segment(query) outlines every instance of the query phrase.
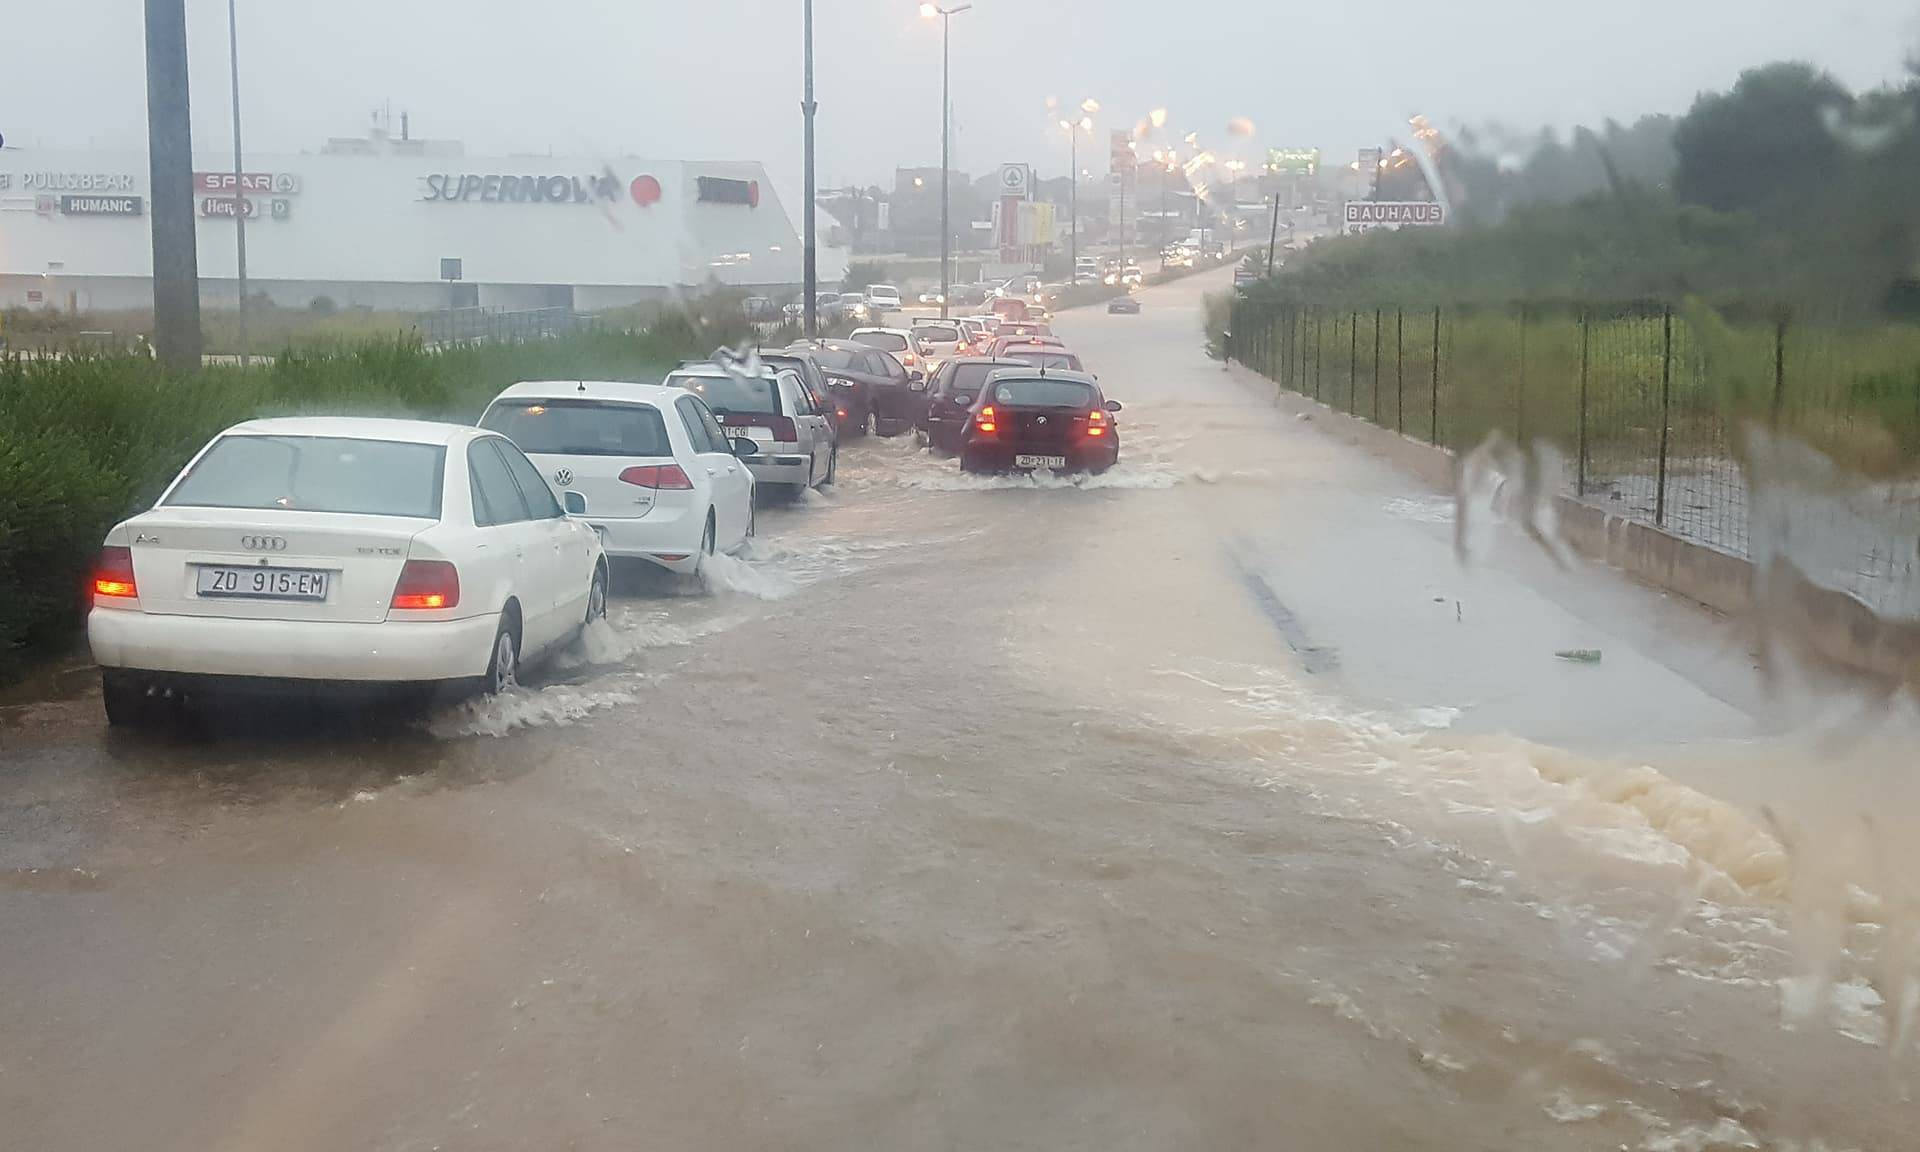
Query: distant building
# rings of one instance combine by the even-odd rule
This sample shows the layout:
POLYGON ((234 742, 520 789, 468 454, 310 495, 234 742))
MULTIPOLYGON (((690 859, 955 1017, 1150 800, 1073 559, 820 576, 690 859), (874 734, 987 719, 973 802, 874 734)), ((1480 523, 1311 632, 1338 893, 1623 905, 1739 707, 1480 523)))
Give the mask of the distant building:
MULTIPOLYGON (((789 289, 801 280, 801 243, 761 164, 616 157, 469 157, 457 142, 410 139, 404 121, 398 139, 379 126, 364 139, 330 141, 318 154, 252 154, 237 203, 247 215, 248 287, 284 307, 307 307, 322 296, 336 306, 425 311, 455 304, 506 308, 565 307, 588 311, 648 300, 715 281, 761 291, 789 289), (442 281, 443 261, 459 261, 459 281, 442 281)), ((105 310, 147 309, 152 305, 149 166, 145 151, 90 152, 0 149, 0 305, 105 310)), ((214 307, 235 302, 235 191, 231 157, 213 149, 195 156, 198 260, 204 300, 214 307)))

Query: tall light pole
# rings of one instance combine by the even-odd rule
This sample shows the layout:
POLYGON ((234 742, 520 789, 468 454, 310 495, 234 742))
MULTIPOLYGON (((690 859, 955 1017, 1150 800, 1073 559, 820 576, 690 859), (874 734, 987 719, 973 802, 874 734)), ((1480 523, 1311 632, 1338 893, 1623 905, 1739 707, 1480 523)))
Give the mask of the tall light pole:
POLYGON ((1078 238, 1077 213, 1077 198, 1079 175, 1077 160, 1078 133, 1084 131, 1090 134, 1093 126, 1091 113, 1099 110, 1098 102, 1090 98, 1082 102, 1083 116, 1077 121, 1062 119, 1059 123, 1061 128, 1067 132, 1070 143, 1070 257, 1072 261, 1071 283, 1078 283, 1079 273, 1077 250, 1078 238))
POLYGON ((817 274, 814 118, 817 106, 814 97, 812 0, 803 0, 804 86, 802 107, 804 124, 803 229, 803 328, 805 338, 812 339, 818 336, 817 307, 817 274))
POLYGON ((145 0, 145 17, 155 337, 155 351, 162 362, 177 370, 197 369, 201 362, 201 336, 193 194, 188 67, 184 0, 145 0))
POLYGON ((247 270, 245 208, 247 204, 242 154, 241 115, 238 72, 236 0, 228 0, 231 89, 234 157, 234 183, 233 206, 236 228, 237 282, 239 297, 238 320, 238 336, 240 365, 243 370, 250 364, 247 342, 247 270))
POLYGON ((950 218, 950 21, 952 16, 971 9, 972 3, 943 6, 931 2, 921 4, 920 13, 925 18, 939 17, 942 23, 942 170, 940 196, 941 206, 941 317, 946 318, 949 314, 950 279, 949 268, 951 237, 950 218))

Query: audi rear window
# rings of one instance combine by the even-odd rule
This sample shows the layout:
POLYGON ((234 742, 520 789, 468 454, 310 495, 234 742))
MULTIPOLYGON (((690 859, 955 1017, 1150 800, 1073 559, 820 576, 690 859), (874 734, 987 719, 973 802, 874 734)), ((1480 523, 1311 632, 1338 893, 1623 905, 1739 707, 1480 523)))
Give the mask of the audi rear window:
POLYGON ((440 518, 445 449, 440 445, 339 437, 240 434, 222 436, 185 474, 163 501, 165 506, 300 511, 436 519, 440 518))
POLYGON ((781 411, 775 381, 770 378, 746 378, 729 375, 673 374, 666 379, 667 385, 681 387, 701 397, 716 414, 733 414, 750 413, 779 415, 781 411))
POLYGON ((497 402, 484 414, 480 426, 505 435, 525 453, 593 456, 670 457, 674 455, 661 413, 651 405, 568 399, 528 399, 497 402))

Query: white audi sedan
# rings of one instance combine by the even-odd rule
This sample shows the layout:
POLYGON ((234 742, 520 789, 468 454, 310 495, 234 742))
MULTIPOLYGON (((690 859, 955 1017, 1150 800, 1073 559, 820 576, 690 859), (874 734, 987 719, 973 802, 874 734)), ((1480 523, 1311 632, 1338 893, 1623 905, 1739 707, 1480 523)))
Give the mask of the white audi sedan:
POLYGON ((531 463, 507 438, 472 427, 407 420, 344 418, 289 418, 248 421, 224 431, 197 454, 154 505, 110 530, 94 571, 88 633, 110 724, 144 719, 154 698, 212 692, 353 693, 398 687, 419 698, 475 687, 494 693, 514 684, 520 667, 559 647, 606 610, 609 569, 592 528, 567 516, 531 463))
POLYGON ((599 381, 521 382, 501 392, 482 415, 480 426, 509 436, 528 456, 565 505, 598 533, 608 556, 643 560, 675 572, 694 574, 713 553, 738 551, 753 534, 755 477, 740 457, 759 454, 756 441, 730 436, 703 400, 682 387, 599 381))

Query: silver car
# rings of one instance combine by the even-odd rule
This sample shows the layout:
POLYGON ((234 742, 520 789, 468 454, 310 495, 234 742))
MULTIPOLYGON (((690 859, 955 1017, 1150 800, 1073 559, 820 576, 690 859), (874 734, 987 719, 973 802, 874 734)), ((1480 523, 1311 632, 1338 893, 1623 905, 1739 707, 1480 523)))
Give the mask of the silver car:
POLYGON ((665 379, 664 383, 698 393, 718 419, 729 437, 750 439, 759 450, 740 457, 759 484, 784 486, 792 492, 833 483, 838 464, 832 414, 818 409, 796 371, 760 366, 757 375, 747 375, 737 368, 731 371, 712 363, 684 364, 665 379))

